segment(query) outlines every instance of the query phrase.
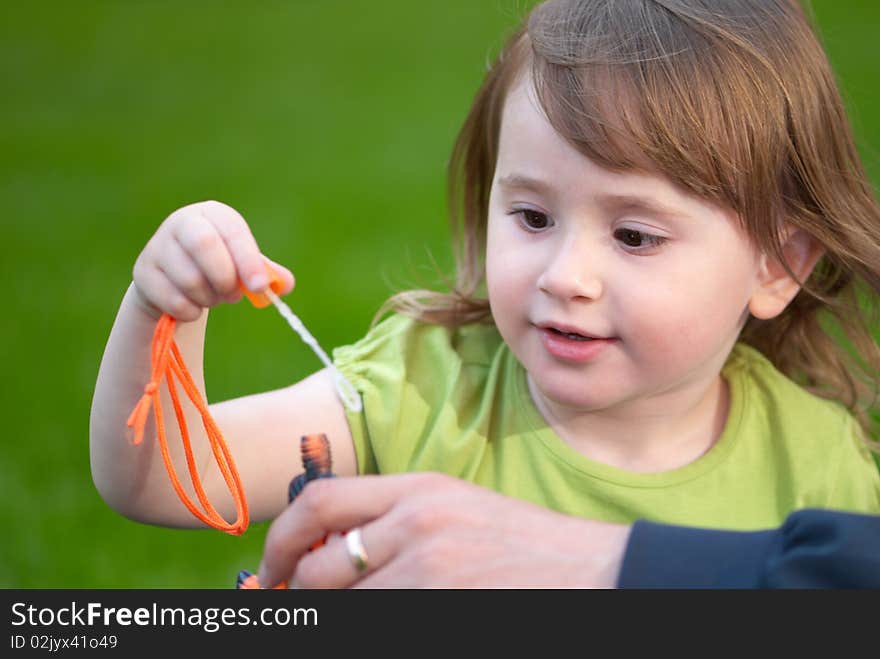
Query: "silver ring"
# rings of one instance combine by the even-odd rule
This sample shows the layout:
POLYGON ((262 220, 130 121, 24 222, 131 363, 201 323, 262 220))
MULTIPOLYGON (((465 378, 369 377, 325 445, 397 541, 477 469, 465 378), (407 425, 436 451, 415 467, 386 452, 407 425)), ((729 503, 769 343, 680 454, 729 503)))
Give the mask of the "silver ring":
POLYGON ((345 533, 345 541, 348 555, 351 562, 354 567, 359 574, 367 570, 368 566, 368 556, 362 540, 361 529, 356 527, 345 533))

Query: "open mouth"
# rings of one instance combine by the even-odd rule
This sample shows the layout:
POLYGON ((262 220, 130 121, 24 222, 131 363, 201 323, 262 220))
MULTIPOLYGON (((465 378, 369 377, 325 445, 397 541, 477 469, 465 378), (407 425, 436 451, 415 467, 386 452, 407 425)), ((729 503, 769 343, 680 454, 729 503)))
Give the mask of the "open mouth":
POLYGON ((578 364, 597 359, 608 349, 617 342, 618 338, 603 336, 593 336, 579 333, 581 327, 577 325, 567 325, 560 322, 559 327, 548 324, 538 324, 540 341, 548 354, 555 359, 567 363, 578 364))
POLYGON ((595 337, 590 337, 582 335, 575 333, 564 332, 559 330, 555 328, 549 327, 548 330, 555 334, 572 340, 579 341, 591 341, 595 337))

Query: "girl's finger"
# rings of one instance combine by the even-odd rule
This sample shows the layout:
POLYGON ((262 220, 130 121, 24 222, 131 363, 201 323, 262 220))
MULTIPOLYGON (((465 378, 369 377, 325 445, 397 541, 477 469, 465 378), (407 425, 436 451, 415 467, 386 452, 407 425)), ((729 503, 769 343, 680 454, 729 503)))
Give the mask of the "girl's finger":
POLYGON ((173 284, 167 276, 158 266, 152 265, 143 267, 143 271, 137 274, 137 287, 145 299, 163 313, 167 313, 178 320, 187 322, 197 320, 202 312, 202 308, 187 297, 173 284))
POLYGON ((285 295, 291 292, 295 285, 295 278, 292 272, 284 266, 263 255, 264 262, 280 276, 284 282, 283 290, 278 294, 285 295))
POLYGON ((223 238, 215 226, 195 208, 189 208, 182 213, 179 220, 172 228, 171 235, 201 273, 208 285, 218 298, 223 298, 237 287, 238 279, 235 265, 223 238))
POLYGON ((294 573, 298 563, 314 543, 329 533, 347 531, 355 527, 365 525, 387 513, 406 492, 418 491, 418 483, 423 474, 399 474, 401 475, 345 477, 318 480, 310 482, 296 500, 276 518, 268 532, 258 579, 264 587, 271 587, 294 573))
POLYGON ((198 265, 189 251, 175 239, 167 242, 163 249, 163 253, 157 265, 175 287, 192 302, 203 308, 211 307, 218 303, 220 298, 209 282, 205 274, 198 265))
POLYGON ((243 282, 246 287, 255 292, 260 292, 268 285, 269 281, 262 255, 255 239, 246 221, 235 209, 216 201, 208 201, 195 206, 198 210, 217 230, 230 254, 236 270, 237 278, 243 282))

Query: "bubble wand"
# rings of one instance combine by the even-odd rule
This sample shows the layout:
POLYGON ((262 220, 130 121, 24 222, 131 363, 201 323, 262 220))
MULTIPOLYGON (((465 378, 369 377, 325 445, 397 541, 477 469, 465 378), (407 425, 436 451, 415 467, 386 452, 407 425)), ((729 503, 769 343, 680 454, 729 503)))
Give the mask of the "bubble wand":
MULTIPOLYGON (((235 535, 242 535, 250 524, 246 498, 239 474, 227 445, 187 368, 173 337, 177 321, 170 314, 163 314, 157 323, 151 346, 151 377, 144 389, 144 393, 127 420, 127 426, 134 430, 133 445, 142 443, 146 423, 151 407, 154 413, 160 451, 173 488, 184 505, 195 517, 210 527, 235 535), (175 383, 175 378, 200 414, 213 455, 235 504, 237 516, 235 522, 227 522, 210 503, 202 485, 196 466, 187 425, 175 383), (164 379, 167 386, 179 427, 189 475, 201 508, 193 502, 181 484, 170 456, 159 389, 164 379)), ((344 405, 356 413, 362 409, 361 400, 354 387, 335 367, 315 339, 300 320, 278 296, 284 284, 276 272, 267 266, 270 282, 264 293, 253 293, 240 284, 241 289, 255 307, 262 308, 273 304, 298 335, 333 372, 337 390, 344 405)))
MULTIPOLYGON (((303 472, 291 480, 288 487, 288 504, 292 503, 310 481, 325 478, 331 478, 336 477, 332 470, 332 460, 329 441, 324 433, 301 436, 300 445, 303 472)), ((256 575, 248 570, 241 570, 236 577, 236 589, 242 590, 262 588, 256 575)), ((317 540, 309 547, 310 551, 316 550, 325 544, 327 540, 327 536, 317 540)), ((283 581, 271 588, 276 589, 288 589, 288 581, 283 581)))

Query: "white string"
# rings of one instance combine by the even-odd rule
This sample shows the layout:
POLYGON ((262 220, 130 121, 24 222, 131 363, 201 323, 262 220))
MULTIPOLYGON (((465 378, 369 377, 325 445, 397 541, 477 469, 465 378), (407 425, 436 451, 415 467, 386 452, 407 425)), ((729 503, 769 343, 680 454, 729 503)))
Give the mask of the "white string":
POLYGON ((265 294, 290 326, 313 351, 327 368, 333 372, 336 389, 344 405, 351 411, 356 413, 362 411, 362 401, 357 391, 352 384, 335 366, 313 336, 306 328, 302 322, 292 311, 271 289, 266 289, 265 294))

